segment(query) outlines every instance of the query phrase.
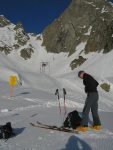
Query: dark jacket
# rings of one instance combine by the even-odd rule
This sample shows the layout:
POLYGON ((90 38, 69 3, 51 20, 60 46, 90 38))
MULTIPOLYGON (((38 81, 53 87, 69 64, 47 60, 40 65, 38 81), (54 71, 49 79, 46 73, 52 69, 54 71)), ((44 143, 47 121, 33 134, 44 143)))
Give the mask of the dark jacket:
POLYGON ((85 73, 83 77, 83 83, 85 86, 85 91, 86 93, 97 92, 97 86, 100 84, 90 75, 85 73))

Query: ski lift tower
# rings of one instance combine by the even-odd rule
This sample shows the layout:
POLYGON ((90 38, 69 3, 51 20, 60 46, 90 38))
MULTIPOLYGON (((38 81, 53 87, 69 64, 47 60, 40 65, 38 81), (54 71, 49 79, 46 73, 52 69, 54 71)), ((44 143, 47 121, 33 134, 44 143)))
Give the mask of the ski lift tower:
POLYGON ((40 62, 40 73, 50 73, 50 62, 40 62))

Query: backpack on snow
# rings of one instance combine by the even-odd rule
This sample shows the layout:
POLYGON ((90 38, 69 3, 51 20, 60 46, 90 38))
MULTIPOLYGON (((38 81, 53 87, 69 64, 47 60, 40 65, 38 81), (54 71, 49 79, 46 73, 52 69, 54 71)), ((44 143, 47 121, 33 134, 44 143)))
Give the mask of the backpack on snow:
POLYGON ((63 127, 66 127, 75 129, 79 126, 80 126, 82 118, 80 117, 78 111, 75 110, 69 113, 68 114, 63 124, 63 127))
POLYGON ((13 130, 11 124, 11 122, 8 122, 4 125, 0 125, 0 139, 7 139, 11 137, 13 134, 14 136, 13 130))

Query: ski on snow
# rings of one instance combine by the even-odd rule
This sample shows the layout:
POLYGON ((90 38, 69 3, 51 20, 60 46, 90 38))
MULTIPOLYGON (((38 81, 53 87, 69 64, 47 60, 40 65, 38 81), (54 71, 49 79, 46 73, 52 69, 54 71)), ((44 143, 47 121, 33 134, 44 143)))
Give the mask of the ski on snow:
POLYGON ((89 128, 90 129, 86 132, 81 132, 71 129, 63 127, 60 127, 52 125, 45 124, 38 121, 35 123, 31 123, 29 124, 33 127, 36 127, 45 129, 58 131, 70 133, 78 134, 82 133, 83 134, 92 134, 90 133, 95 134, 93 133, 98 134, 106 134, 104 133, 109 132, 107 131, 104 129, 103 129, 100 131, 93 130, 89 128))
POLYGON ((36 123, 30 123, 30 125, 32 125, 34 127, 42 128, 50 130, 54 130, 64 132, 72 133, 79 134, 77 131, 70 129, 62 127, 55 126, 41 123, 42 122, 37 121, 36 123))

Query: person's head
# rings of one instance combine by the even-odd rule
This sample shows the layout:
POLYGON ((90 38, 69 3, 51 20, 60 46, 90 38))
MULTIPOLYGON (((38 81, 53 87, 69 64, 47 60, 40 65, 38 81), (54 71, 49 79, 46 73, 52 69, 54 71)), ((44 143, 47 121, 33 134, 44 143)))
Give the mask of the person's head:
POLYGON ((84 71, 79 71, 78 73, 78 77, 82 79, 83 79, 83 77, 85 73, 84 71))

